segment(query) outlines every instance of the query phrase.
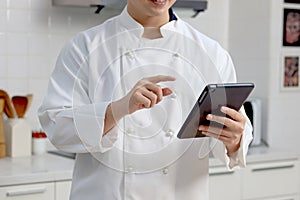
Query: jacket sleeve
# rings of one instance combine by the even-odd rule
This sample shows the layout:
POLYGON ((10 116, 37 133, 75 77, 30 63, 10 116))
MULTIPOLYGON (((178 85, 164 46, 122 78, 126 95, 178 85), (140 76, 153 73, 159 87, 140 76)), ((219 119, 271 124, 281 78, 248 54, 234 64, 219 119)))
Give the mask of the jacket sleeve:
MULTIPOLYGON (((250 122, 248 118, 247 119, 247 120, 239 148, 237 152, 235 152, 230 158, 227 154, 227 150, 225 146, 221 141, 211 138, 211 145, 212 151, 214 156, 220 159, 229 169, 233 169, 246 166, 246 158, 248 150, 249 145, 251 142, 253 138, 252 137, 252 127, 250 122)), ((246 116, 244 109, 243 108, 241 109, 244 115, 246 116)))
MULTIPOLYGON (((243 107, 242 106, 241 110, 244 116, 246 116, 247 120, 243 133, 241 141, 240 147, 237 152, 229 157, 227 154, 227 150, 223 142, 220 141, 213 138, 211 138, 210 147, 211 145, 212 152, 214 156, 218 158, 223 162, 224 162, 229 169, 232 169, 240 167, 245 167, 246 165, 246 157, 248 150, 249 145, 253 139, 252 134, 252 126, 250 121, 247 116, 243 107)), ((223 53, 225 56, 224 55, 222 59, 220 59, 220 64, 221 66, 219 71, 223 82, 234 83, 232 82, 237 82, 234 66, 231 59, 229 54, 225 51, 223 49, 223 53)))
POLYGON ((77 37, 70 41, 61 51, 54 70, 50 79, 46 95, 43 102, 38 111, 39 120, 49 139, 56 148, 68 152, 80 153, 93 152, 105 152, 111 149, 117 138, 118 132, 116 128, 111 129, 104 137, 103 133, 105 114, 109 101, 95 102, 90 98, 89 93, 88 74, 89 74, 86 45, 82 40, 77 37))

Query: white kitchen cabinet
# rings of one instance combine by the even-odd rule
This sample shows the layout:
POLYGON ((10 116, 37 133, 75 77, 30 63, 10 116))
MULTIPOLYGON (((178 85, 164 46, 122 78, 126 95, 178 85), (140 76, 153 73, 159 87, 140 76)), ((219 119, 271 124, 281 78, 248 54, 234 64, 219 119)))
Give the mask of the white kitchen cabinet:
POLYGON ((0 187, 0 199, 3 200, 69 200, 71 188, 71 181, 61 181, 57 182, 47 183, 31 184, 27 184, 14 186, 10 186, 0 187))
POLYGON ((233 172, 228 171, 224 166, 210 167, 209 189, 210 200, 230 199, 231 200, 300 200, 299 195, 300 185, 299 160, 295 159, 286 160, 282 159, 282 160, 263 162, 265 161, 249 163, 245 169, 237 170, 233 172))
POLYGON ((277 199, 284 200, 295 199, 299 194, 299 169, 298 160, 288 160, 286 161, 266 162, 249 164, 246 169, 243 170, 242 181, 242 199, 277 199))
POLYGON ((0 200, 68 200, 71 186, 72 172, 74 165, 74 161, 75 160, 47 153, 43 155, 37 155, 25 157, 12 158, 8 157, 0 159, 0 200))
POLYGON ((14 186, 0 187, 0 199, 3 200, 50 200, 54 200, 54 183, 42 183, 38 184, 34 184, 22 185, 14 186))
POLYGON ((59 181, 61 182, 56 182, 55 185, 55 200, 69 200, 71 189, 71 181, 59 181))
POLYGON ((240 171, 239 170, 235 171, 230 171, 225 167, 214 167, 209 169, 209 199, 212 200, 228 199, 233 200, 240 200, 241 195, 240 191, 241 191, 240 171))

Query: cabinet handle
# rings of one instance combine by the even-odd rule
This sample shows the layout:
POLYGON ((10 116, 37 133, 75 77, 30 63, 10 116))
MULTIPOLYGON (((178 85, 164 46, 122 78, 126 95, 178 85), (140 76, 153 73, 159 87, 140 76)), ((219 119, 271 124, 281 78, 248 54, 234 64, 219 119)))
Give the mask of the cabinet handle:
POLYGON ((209 174, 209 176, 213 176, 224 175, 229 175, 235 173, 232 171, 226 171, 224 172, 214 172, 209 174))
POLYGON ((41 187, 39 188, 34 188, 22 189, 7 191, 6 195, 9 197, 18 196, 26 195, 37 194, 43 193, 47 190, 46 189, 45 187, 41 187))
POLYGON ((266 171, 271 170, 285 169, 289 169, 294 167, 294 165, 285 165, 287 166, 282 166, 272 167, 260 168, 252 169, 252 172, 266 171))

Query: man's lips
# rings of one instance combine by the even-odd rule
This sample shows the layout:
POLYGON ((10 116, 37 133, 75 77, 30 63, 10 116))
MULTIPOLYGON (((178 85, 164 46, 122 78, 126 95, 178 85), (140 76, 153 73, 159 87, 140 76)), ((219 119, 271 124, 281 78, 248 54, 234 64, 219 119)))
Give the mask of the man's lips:
POLYGON ((160 5, 161 6, 166 4, 166 0, 150 0, 156 5, 160 5))

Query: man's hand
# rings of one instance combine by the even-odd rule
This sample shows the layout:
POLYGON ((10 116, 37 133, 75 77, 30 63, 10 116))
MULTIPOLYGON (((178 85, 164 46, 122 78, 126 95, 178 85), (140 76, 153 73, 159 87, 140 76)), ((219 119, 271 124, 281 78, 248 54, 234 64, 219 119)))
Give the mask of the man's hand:
POLYGON ((104 135, 111 129, 115 126, 117 121, 118 121, 126 115, 131 114, 141 109, 146 108, 151 108, 162 100, 163 96, 169 96, 173 91, 169 88, 163 88, 157 84, 161 82, 171 81, 175 81, 175 77, 160 75, 156 76, 144 78, 138 81, 128 94, 119 100, 111 103, 107 108, 105 118, 104 135))
POLYGON ((145 108, 151 108, 162 100, 163 96, 167 96, 171 94, 172 94, 173 91, 169 88, 162 88, 157 83, 169 81, 174 81, 175 79, 174 77, 168 76, 159 75, 157 76, 149 77, 139 80, 129 93, 123 98, 121 100, 122 104, 127 108, 127 114, 131 114, 138 110, 145 108))
POLYGON ((235 152, 239 149, 242 136, 245 127, 246 121, 246 117, 239 111, 240 112, 234 110, 227 107, 222 107, 220 111, 232 118, 232 119, 225 117, 217 116, 210 114, 206 116, 207 120, 213 121, 223 125, 225 126, 222 128, 215 127, 211 126, 206 126, 200 125, 199 130, 204 134, 215 138, 223 142, 225 145, 227 149, 227 154, 230 155, 235 152))

